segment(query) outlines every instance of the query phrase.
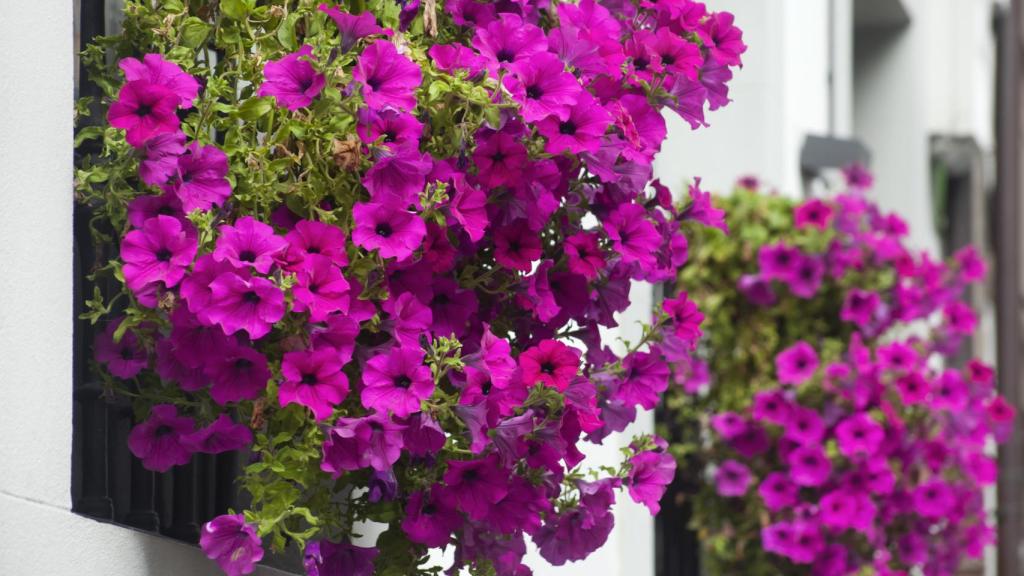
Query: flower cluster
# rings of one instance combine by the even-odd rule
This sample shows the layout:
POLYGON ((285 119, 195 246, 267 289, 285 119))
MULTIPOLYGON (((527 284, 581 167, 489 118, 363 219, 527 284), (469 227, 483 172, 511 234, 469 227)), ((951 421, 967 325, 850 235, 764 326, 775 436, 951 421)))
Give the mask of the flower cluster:
POLYGON ((129 446, 147 469, 162 471, 189 461, 191 455, 249 448, 253 457, 240 482, 253 500, 245 513, 220 516, 204 527, 201 546, 230 575, 250 573, 267 540, 275 551, 292 542, 302 546, 308 575, 430 573, 428 549, 454 547, 454 571, 523 575, 527 536, 553 565, 581 559, 603 544, 615 522, 611 510, 618 488, 654 511, 676 467, 660 439, 637 437, 620 468, 589 471, 580 445, 623 430, 641 409, 652 409, 669 383, 669 365, 699 338, 700 314, 686 298, 669 301, 640 338, 619 355, 602 345, 600 333, 628 306, 631 280, 665 281, 687 260, 688 244, 679 220, 721 225, 722 217, 695 185, 685 211, 652 176, 652 161, 667 134, 662 109, 674 110, 696 128, 705 124, 704 113, 728 103, 727 83, 745 48, 730 13, 713 13, 693 0, 450 2, 353 2, 346 6, 290 1, 222 2, 165 3, 129 2, 124 36, 108 44, 144 59, 122 58, 123 77, 94 73, 113 99, 106 116, 112 129, 83 134, 103 138, 103 153, 79 171, 79 192, 121 236, 119 257, 95 273, 120 279, 126 290, 89 301, 93 320, 120 310, 97 345, 97 358, 111 374, 110 387, 132 393, 141 422, 132 431, 129 446), (376 542, 356 537, 365 521, 385 525, 376 542))
MULTIPOLYGON (((706 474, 695 521, 710 532, 709 555, 715 574, 785 565, 785 573, 842 576, 864 573, 898 576, 919 572, 931 576, 952 576, 965 556, 979 556, 995 535, 983 504, 982 488, 996 482, 996 462, 990 451, 992 440, 1006 441, 1015 412, 994 390, 994 371, 976 359, 961 365, 954 360, 977 323, 973 310, 961 298, 966 287, 985 278, 985 264, 973 247, 963 248, 945 264, 911 251, 904 242, 908 227, 897 216, 883 213, 857 190, 826 200, 813 199, 799 204, 744 190, 728 201, 731 227, 736 251, 706 244, 708 259, 731 260, 726 278, 700 289, 716 294, 731 289, 730 302, 708 308, 707 334, 715 335, 721 323, 742 313, 759 343, 741 359, 725 359, 709 347, 675 368, 683 389, 670 402, 685 419, 695 410, 711 412, 705 438, 696 448, 706 474)), ((684 272, 683 286, 693 286, 684 272)))

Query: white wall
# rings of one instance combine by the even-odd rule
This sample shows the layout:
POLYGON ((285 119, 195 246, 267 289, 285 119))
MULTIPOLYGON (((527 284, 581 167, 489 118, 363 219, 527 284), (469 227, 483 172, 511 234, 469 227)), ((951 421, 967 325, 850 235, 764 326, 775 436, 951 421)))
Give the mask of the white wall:
MULTIPOLYGON (((219 573, 198 549, 136 531, 96 522, 70 513, 72 397, 72 147, 73 39, 71 2, 56 0, 2 2, 5 14, 0 20, 0 67, 3 71, 4 90, 0 92, 0 265, 0 397, 4 400, 0 421, 0 574, 7 576, 39 575, 114 576, 212 576, 219 573)), ((263 575, 281 573, 264 569, 263 575)))

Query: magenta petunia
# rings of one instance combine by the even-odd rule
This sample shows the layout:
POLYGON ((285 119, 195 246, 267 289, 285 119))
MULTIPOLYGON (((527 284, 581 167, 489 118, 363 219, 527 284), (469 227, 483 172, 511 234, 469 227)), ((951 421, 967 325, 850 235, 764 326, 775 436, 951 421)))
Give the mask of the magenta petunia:
POLYGON ((441 547, 447 544, 462 523, 462 519, 456 511, 448 508, 439 502, 428 492, 415 492, 409 498, 405 509, 406 513, 401 525, 403 532, 413 542, 432 547, 441 547))
POLYGON ((241 449, 251 445, 253 440, 252 433, 248 426, 234 423, 228 414, 222 413, 216 420, 207 426, 195 432, 182 436, 181 441, 182 445, 192 452, 210 454, 217 454, 241 449))
POLYGON ((571 107, 568 116, 564 119, 560 119, 556 116, 549 116, 537 123, 537 131, 548 140, 544 150, 550 154, 560 154, 564 152, 575 154, 586 152, 596 153, 601 145, 601 139, 611 122, 611 116, 594 97, 584 91, 579 96, 575 105, 571 107))
POLYGON ((183 132, 178 131, 157 135, 145 141, 141 147, 142 159, 139 166, 139 177, 146 185, 160 185, 166 183, 171 176, 175 173, 178 167, 178 157, 184 153, 186 136, 183 132))
POLYGON ((422 73, 419 67, 405 56, 399 53, 394 44, 385 40, 377 40, 366 47, 359 57, 352 73, 353 80, 361 85, 363 99, 370 108, 381 109, 389 106, 402 111, 412 110, 416 105, 415 92, 422 82, 422 73))
POLYGON ((830 462, 823 449, 819 446, 797 447, 789 453, 787 460, 789 467, 789 476, 798 486, 811 487, 822 486, 828 479, 832 468, 830 462))
POLYGON ((643 504, 648 508, 652 515, 656 515, 660 509, 659 503, 667 488, 674 478, 676 469, 676 462, 673 456, 664 452, 646 451, 635 455, 630 461, 631 467, 627 483, 629 494, 635 502, 643 504))
POLYGON ((269 333, 273 325, 283 317, 285 312, 284 296, 280 288, 270 281, 262 278, 245 276, 234 272, 229 272, 218 275, 209 286, 210 292, 209 306, 205 313, 206 317, 213 323, 219 324, 228 335, 243 330, 253 339, 259 339, 269 333))
POLYGON ((180 121, 176 113, 180 97, 168 87, 144 80, 128 82, 122 86, 117 99, 110 105, 107 115, 107 119, 111 126, 125 130, 127 142, 133 146, 139 147, 152 138, 162 134, 171 134, 179 131, 180 121))
POLYGON ((406 427, 395 422, 387 414, 378 413, 360 418, 338 418, 334 425, 327 430, 323 448, 324 455, 320 467, 337 479, 346 471, 351 471, 369 467, 379 471, 388 471, 400 457, 404 441, 403 432, 406 427))
MULTIPOLYGON (((174 217, 184 221, 184 214, 181 204, 176 195, 168 192, 158 195, 144 195, 138 196, 129 202, 127 210, 127 217, 130 224, 136 228, 141 228, 146 221, 161 215, 174 217)), ((193 233, 194 229, 190 225, 182 224, 188 233, 193 233)))
POLYGON ((357 132, 364 143, 374 143, 380 140, 384 145, 394 150, 400 150, 419 141, 423 131, 424 126, 414 115, 389 108, 377 110, 367 108, 359 111, 358 117, 359 121, 356 127, 357 132))
POLYGON ((307 576, 373 576, 375 572, 375 560, 381 551, 375 547, 363 547, 347 542, 333 542, 326 540, 315 540, 307 543, 303 551, 303 566, 307 576))
POLYGON ((518 359, 523 384, 529 387, 539 383, 564 392, 578 373, 581 354, 579 350, 568 346, 556 340, 543 340, 536 345, 523 352, 518 359))
POLYGON ((454 181, 454 192, 448 205, 448 210, 454 219, 465 231, 471 241, 476 242, 482 239, 489 224, 487 213, 487 195, 480 189, 473 186, 463 177, 456 177, 454 181))
POLYGON ((328 348, 319 350, 287 352, 283 355, 281 370, 283 378, 278 395, 281 407, 295 403, 309 408, 317 421, 326 420, 333 412, 334 408, 344 400, 349 391, 349 383, 337 354, 328 348))
POLYGON ((715 489, 718 494, 725 497, 740 497, 745 495, 753 481, 749 468, 743 464, 734 460, 726 460, 719 464, 715 474, 715 489))
POLYGON ((430 397, 434 390, 434 381, 429 367, 424 364, 424 352, 416 346, 415 348, 395 348, 386 354, 381 354, 367 361, 364 368, 361 401, 366 408, 374 409, 382 413, 390 412, 402 418, 419 411, 421 401, 430 397))
POLYGON ((492 506, 505 497, 509 488, 507 472, 499 465, 497 455, 493 454, 483 459, 463 461, 448 461, 448 468, 443 477, 444 484, 440 494, 442 501, 467 514, 473 520, 483 520, 488 514, 492 506))
POLYGON ((194 431, 194 419, 178 415, 177 408, 171 404, 158 404, 151 408, 149 418, 143 422, 134 426, 128 436, 127 443, 133 455, 141 460, 144 468, 162 473, 174 466, 187 464, 191 459, 192 452, 183 444, 183 438, 194 431))
POLYGON ((221 274, 234 271, 233 267, 227 263, 217 262, 211 254, 204 254, 197 259, 190 274, 181 281, 180 294, 187 304, 188 310, 197 316, 201 322, 210 325, 216 324, 209 317, 210 303, 212 298, 211 283, 221 274))
POLYGON ((505 77, 505 85, 512 97, 520 106, 520 113, 526 122, 539 122, 552 115, 563 121, 570 117, 570 110, 578 101, 582 88, 576 78, 565 70, 564 64, 555 56, 545 52, 534 56, 514 66, 512 75, 505 77))
POLYGON ((341 52, 349 52, 357 41, 365 37, 384 33, 383 29, 377 25, 376 19, 373 13, 368 11, 357 15, 347 13, 325 4, 320 4, 318 9, 328 15, 335 23, 339 32, 341 52))
POLYGON ((526 62, 547 51, 543 29, 524 21, 520 16, 510 13, 502 13, 496 20, 484 26, 478 26, 471 43, 485 60, 488 68, 495 74, 501 69, 508 69, 513 65, 526 62))
POLYGON ((869 326, 875 321, 875 315, 882 305, 881 298, 877 292, 854 288, 847 293, 840 314, 840 319, 846 322, 851 322, 862 328, 869 326))
POLYGON ((671 321, 674 334, 683 341, 694 346, 702 334, 700 327, 704 319, 704 315, 699 309, 694 301, 690 299, 687 292, 679 292, 676 297, 664 299, 662 306, 671 321))
POLYGON ((920 485, 914 490, 912 495, 915 512, 923 518, 932 519, 939 519, 947 516, 957 504, 956 494, 949 484, 941 480, 931 480, 920 485))
POLYGON ((200 86, 198 81, 189 74, 185 72, 175 63, 165 60, 161 54, 151 53, 145 55, 141 61, 130 57, 121 59, 118 64, 128 82, 143 81, 161 85, 172 91, 178 98, 178 105, 185 110, 193 107, 193 102, 198 96, 200 86))
POLYGON ((518 136, 506 131, 501 131, 485 137, 478 137, 477 145, 473 155, 473 161, 478 170, 477 179, 484 187, 495 188, 499 186, 515 184, 521 179, 528 160, 527 150, 518 136))
POLYGON ((449 44, 434 44, 427 52, 437 69, 455 76, 460 71, 465 71, 465 76, 472 79, 480 76, 487 65, 487 60, 472 49, 462 44, 456 43, 449 44))
POLYGON ((120 251, 121 257, 124 262, 123 273, 127 287, 134 291, 156 282, 161 282, 168 288, 176 286, 184 277, 197 252, 197 239, 194 233, 190 233, 180 219, 161 215, 145 221, 140 229, 129 232, 122 241, 120 251))
POLYGON ((696 81, 700 69, 704 61, 700 48, 696 44, 684 39, 668 28, 662 27, 652 33, 641 35, 647 51, 653 58, 651 69, 656 72, 682 76, 696 81))
POLYGON ((226 261, 238 268, 250 267, 261 274, 268 273, 278 257, 288 244, 285 239, 275 234, 272 227, 249 216, 240 218, 232 225, 223 225, 219 227, 219 235, 213 255, 215 260, 222 262, 226 261))
POLYGON ((540 239, 536 233, 530 231, 528 227, 521 223, 500 227, 494 231, 495 259, 497 263, 511 269, 526 272, 531 270, 534 262, 540 258, 542 254, 540 239))
POLYGON ((647 218, 647 211, 643 206, 631 203, 621 205, 603 221, 604 229, 612 243, 615 252, 620 255, 623 263, 628 264, 635 263, 644 267, 655 265, 655 254, 661 244, 662 239, 656 228, 647 218))
POLYGON ((799 487, 789 479, 786 474, 779 472, 772 472, 763 479, 758 488, 758 493, 768 511, 777 512, 795 505, 799 499, 799 487))
POLYGON ((133 331, 128 330, 123 333, 120 341, 115 342, 114 337, 115 332, 124 318, 118 318, 109 321, 103 333, 95 340, 95 354, 96 360, 105 365, 110 374, 119 378, 127 379, 135 376, 149 365, 147 352, 133 331))
POLYGON ((229 164, 226 154, 216 146, 210 145, 205 146, 193 141, 187 148, 185 153, 178 158, 178 169, 164 189, 173 191, 180 199, 184 211, 188 213, 196 209, 205 210, 221 205, 232 194, 231 185, 226 177, 229 171, 229 164))
POLYGON ((839 423, 835 430, 839 451, 848 458, 859 457, 872 457, 877 453, 885 437, 885 431, 883 427, 866 413, 858 413, 848 417, 839 423))
POLYGON ((284 238, 288 243, 288 260, 298 266, 307 256, 314 255, 326 257, 337 266, 345 266, 349 263, 346 248, 346 238, 344 232, 336 226, 321 222, 308 220, 301 220, 295 224, 293 228, 284 238))
POLYGON ((697 177, 694 182, 689 186, 688 191, 690 198, 690 203, 682 214, 683 218, 697 222, 709 227, 716 228, 727 234, 729 233, 724 210, 714 206, 710 193, 700 189, 701 179, 697 177))
POLYGON ((357 203, 352 210, 356 226, 352 232, 352 239, 355 244, 367 250, 377 250, 382 258, 396 258, 399 262, 408 259, 416 249, 420 247, 426 234, 426 227, 423 220, 415 214, 391 204, 367 203, 357 203))
POLYGON ((813 409, 800 406, 795 406, 790 412, 786 421, 782 424, 784 428, 784 437, 797 443, 806 446, 819 444, 825 436, 826 428, 824 421, 819 413, 813 409))
POLYGON ((599 272, 605 268, 605 257, 599 245, 599 237, 596 233, 580 232, 566 238, 564 247, 568 262, 569 270, 590 280, 597 279, 599 272))
POLYGON ((419 203, 419 196, 424 188, 427 174, 431 172, 432 164, 428 156, 419 153, 415 146, 403 146, 389 152, 380 157, 368 171, 361 181, 370 194, 372 203, 385 204, 403 207, 419 203))
POLYGON ((324 74, 318 72, 311 63, 312 59, 312 46, 304 45, 296 52, 287 55, 278 60, 268 61, 264 66, 264 80, 258 90, 257 95, 274 97, 278 105, 293 111, 310 105, 323 89, 326 82, 324 74))
POLYGON ((770 281, 759 275, 744 274, 737 282, 737 290, 741 294, 753 305, 761 307, 767 307, 775 305, 778 300, 777 296, 770 281))
POLYGON ((608 110, 612 114, 615 125, 621 133, 625 145, 619 150, 623 157, 642 166, 648 166, 656 153, 660 151, 661 145, 667 134, 666 119, 648 101, 642 94, 626 94, 608 106, 608 110))
POLYGON ((776 376, 781 384, 799 385, 804 383, 814 376, 819 366, 818 355, 808 342, 800 341, 778 353, 775 360, 776 370, 776 376))
POLYGON ((758 261, 761 275, 770 280, 788 280, 793 274, 800 259, 801 254, 799 249, 780 243, 761 246, 758 252, 758 261))
POLYGON ((734 25, 734 14, 722 11, 711 14, 698 31, 702 42, 709 48, 710 56, 718 63, 730 66, 741 66, 741 55, 746 51, 747 47, 742 40, 742 31, 734 25))
POLYGON ((243 400, 254 400, 263 394, 271 377, 266 357, 254 348, 235 344, 221 351, 217 358, 209 360, 205 365, 205 373, 212 382, 210 394, 214 401, 222 405, 243 400))
POLYGON ((789 421, 793 413, 794 407, 781 391, 775 390, 756 392, 753 397, 752 416, 753 420, 761 422, 766 422, 782 426, 785 426, 789 421))
POLYGON ((796 207, 794 211, 794 223, 797 228, 814 227, 823 230, 827 228, 831 222, 833 215, 833 209, 831 205, 825 201, 820 199, 811 199, 796 207))
POLYGON ((298 312, 309 312, 311 322, 322 322, 330 315, 336 312, 347 313, 350 305, 350 284, 344 277, 340 269, 326 256, 314 255, 307 255, 296 276, 297 281, 292 291, 293 297, 293 311, 298 312))
POLYGON ((802 254, 798 258, 791 275, 786 281, 792 293, 800 298, 807 299, 814 297, 822 285, 825 269, 823 259, 819 256, 807 254, 802 254))
POLYGON ((264 552, 255 524, 247 523, 243 514, 221 515, 203 525, 199 540, 202 551, 217 563, 227 576, 238 576, 253 573, 256 564, 263 558, 264 552))

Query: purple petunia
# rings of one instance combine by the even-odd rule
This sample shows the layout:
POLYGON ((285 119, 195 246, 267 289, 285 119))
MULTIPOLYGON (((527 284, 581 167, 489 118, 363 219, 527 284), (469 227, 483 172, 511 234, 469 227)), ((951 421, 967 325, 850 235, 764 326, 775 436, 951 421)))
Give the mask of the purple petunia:
POLYGON ((248 277, 231 271, 218 275, 209 286, 210 296, 208 307, 204 312, 211 323, 219 324, 228 335, 243 330, 253 339, 259 339, 269 333, 273 325, 283 317, 285 312, 284 296, 280 288, 270 281, 259 277, 248 277))
POLYGON ((282 407, 294 403, 310 408, 317 421, 324 420, 332 414, 334 407, 341 403, 349 392, 348 379, 341 369, 342 365, 336 353, 329 349, 307 351, 285 352, 281 366, 281 373, 284 378, 279 391, 279 402, 282 407))
POLYGON ((420 402, 430 397, 434 389, 434 383, 429 367, 424 364, 424 352, 416 346, 415 348, 395 348, 388 353, 379 355, 366 362, 363 375, 364 386, 361 393, 361 399, 364 406, 382 413, 390 412, 399 417, 405 417, 420 410, 420 402))
POLYGON ((776 376, 781 384, 799 385, 804 383, 814 376, 819 366, 819 361, 816 351, 806 342, 800 341, 780 352, 775 358, 776 376))
POLYGON ((334 425, 328 429, 324 443, 321 469, 332 474, 335 478, 340 477, 343 472, 369 467, 379 471, 388 471, 400 456, 403 446, 403 432, 405 426, 393 422, 389 416, 379 413, 360 418, 338 418, 334 425))
POLYGON ((253 573, 256 563, 263 558, 264 552, 255 525, 248 523, 242 514, 221 515, 203 525, 199 542, 201 548, 208 557, 216 561, 222 570, 229 576, 236 576, 253 573))
POLYGON ((276 259, 287 246, 287 240, 276 235, 271 227, 251 217, 247 216, 239 219, 232 225, 222 225, 219 229, 220 234, 213 255, 215 260, 222 262, 226 261, 238 268, 250 267, 263 275, 269 272, 276 259))
POLYGON ((352 73, 353 80, 361 85, 363 99, 370 108, 381 109, 389 106, 401 111, 412 110, 416 105, 415 91, 422 81, 422 73, 419 67, 405 56, 399 53, 392 42, 384 40, 378 40, 366 47, 359 57, 352 73))
POLYGON ((112 103, 108 111, 107 118, 111 126, 125 130, 127 142, 136 147, 142 146, 148 140, 158 135, 175 133, 179 130, 180 121, 176 113, 179 103, 179 96, 168 87, 144 80, 136 80, 125 84, 121 89, 116 101, 112 103))
POLYGON ((160 404, 152 407, 148 419, 132 428, 127 440, 128 446, 134 456, 140 459, 146 469, 163 473, 176 465, 187 464, 191 459, 192 451, 186 446, 184 439, 194 431, 194 419, 178 415, 177 408, 170 404, 160 404))
POLYGON ((140 229, 129 232, 121 242, 121 257, 124 262, 123 272, 126 284, 133 292, 153 283, 158 282, 169 288, 176 286, 184 277, 197 252, 197 240, 195 234, 186 229, 181 220, 168 216, 160 215, 146 221, 140 229))
POLYGON ((311 63, 312 57, 312 46, 304 45, 297 52, 289 54, 276 61, 269 61, 264 66, 264 81, 259 88, 257 95, 274 97, 278 105, 293 111, 310 105, 326 84, 325 74, 317 72, 311 63))
POLYGON ((355 244, 367 250, 377 250, 382 258, 395 258, 399 261, 407 260, 421 244, 426 233, 426 227, 422 219, 415 214, 397 207, 393 204, 365 203, 357 203, 353 209, 356 226, 352 233, 352 239, 355 244))

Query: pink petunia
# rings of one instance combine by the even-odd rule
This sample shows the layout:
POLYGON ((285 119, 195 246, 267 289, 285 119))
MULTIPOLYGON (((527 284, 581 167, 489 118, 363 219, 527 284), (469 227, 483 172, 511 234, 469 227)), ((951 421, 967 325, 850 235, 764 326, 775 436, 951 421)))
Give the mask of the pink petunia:
POLYGON ((389 353, 378 355, 366 362, 363 375, 364 386, 361 393, 361 401, 366 408, 374 409, 382 413, 391 412, 401 419, 420 410, 420 402, 430 397, 434 390, 434 383, 429 367, 424 364, 424 352, 416 346, 415 348, 394 348, 389 353))
POLYGON ((321 350, 285 352, 281 366, 281 372, 284 379, 279 390, 279 402, 282 407, 294 403, 309 408, 317 421, 326 420, 333 412, 334 408, 344 400, 350 390, 348 380, 342 369, 342 364, 336 354, 327 348, 321 350))
POLYGON ((422 81, 422 73, 419 67, 405 56, 399 53, 392 42, 384 40, 377 40, 366 47, 359 57, 352 73, 353 80, 361 85, 363 99, 370 108, 381 109, 389 106, 402 111, 408 111, 416 106, 415 90, 419 87, 422 81))
POLYGON ((310 105, 326 84, 325 75, 316 71, 312 64, 312 46, 304 45, 297 52, 289 54, 277 60, 267 62, 264 66, 264 80, 257 91, 257 95, 274 97, 278 105, 293 111, 310 105))
POLYGON ((124 262, 123 273, 127 286, 134 291, 155 282, 160 282, 168 288, 173 287, 181 281, 197 252, 197 240, 195 234, 188 231, 179 219, 161 215, 146 221, 140 229, 129 232, 122 241, 120 251, 124 262))

